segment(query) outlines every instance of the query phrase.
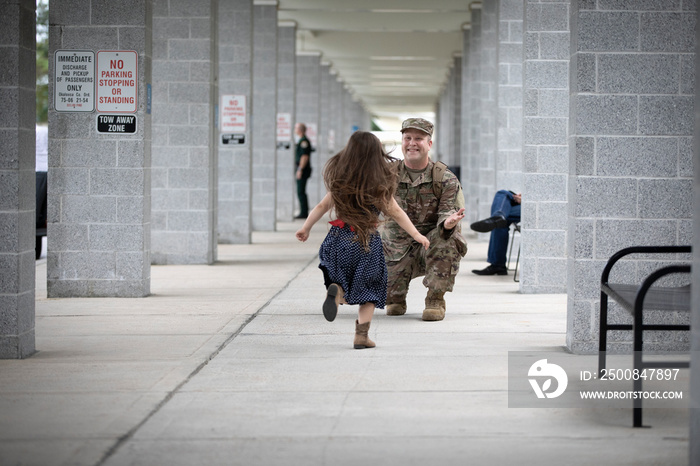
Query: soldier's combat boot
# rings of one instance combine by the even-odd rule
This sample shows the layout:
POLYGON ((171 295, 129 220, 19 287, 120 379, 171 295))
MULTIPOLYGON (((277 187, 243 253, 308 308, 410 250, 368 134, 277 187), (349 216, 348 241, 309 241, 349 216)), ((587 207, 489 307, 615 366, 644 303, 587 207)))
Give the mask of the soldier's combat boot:
POLYGON ((366 322, 360 325, 356 319, 355 326, 354 349, 358 349, 373 348, 376 346, 374 342, 368 338, 368 334, 370 326, 370 322, 366 322))
POLYGON ((389 316, 397 316, 404 315, 407 309, 405 298, 403 300, 396 302, 386 304, 386 314, 389 316))
POLYGON ((444 292, 436 292, 430 289, 425 299, 425 308, 423 312, 422 319, 424 321, 440 321, 444 319, 446 309, 446 305, 444 299, 444 292))

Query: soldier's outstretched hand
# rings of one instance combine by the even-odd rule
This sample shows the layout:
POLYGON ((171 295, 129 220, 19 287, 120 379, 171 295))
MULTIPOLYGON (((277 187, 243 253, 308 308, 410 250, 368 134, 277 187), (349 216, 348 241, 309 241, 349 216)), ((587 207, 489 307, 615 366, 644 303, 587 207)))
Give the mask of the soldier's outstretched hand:
POLYGON ((454 228, 464 217, 464 208, 460 208, 460 209, 445 220, 444 225, 444 229, 450 230, 454 228))

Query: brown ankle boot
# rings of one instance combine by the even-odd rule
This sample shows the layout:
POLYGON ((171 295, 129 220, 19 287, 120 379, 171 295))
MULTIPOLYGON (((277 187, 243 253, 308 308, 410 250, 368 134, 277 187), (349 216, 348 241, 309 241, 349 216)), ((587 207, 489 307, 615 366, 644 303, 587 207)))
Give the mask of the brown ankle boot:
POLYGON ((376 346, 374 342, 368 338, 368 333, 370 325, 370 322, 366 322, 360 325, 356 319, 355 326, 354 348, 357 349, 373 348, 376 346))
POLYGON ((444 299, 444 292, 437 292, 429 290, 425 300, 425 308, 423 312, 422 319, 424 321, 439 321, 443 320, 445 316, 446 306, 444 299))

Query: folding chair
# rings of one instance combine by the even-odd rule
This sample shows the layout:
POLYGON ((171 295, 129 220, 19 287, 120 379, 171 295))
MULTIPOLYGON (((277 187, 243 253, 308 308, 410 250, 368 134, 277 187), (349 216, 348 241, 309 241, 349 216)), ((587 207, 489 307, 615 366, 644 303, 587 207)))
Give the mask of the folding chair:
MULTIPOLYGON (((508 270, 510 267, 511 257, 514 244, 515 233, 521 233, 520 222, 512 224, 513 228, 511 236, 510 247, 507 265, 508 270)), ((517 276, 519 261, 521 248, 520 241, 518 249, 516 261, 514 274, 513 278, 515 282, 519 282, 517 276)))

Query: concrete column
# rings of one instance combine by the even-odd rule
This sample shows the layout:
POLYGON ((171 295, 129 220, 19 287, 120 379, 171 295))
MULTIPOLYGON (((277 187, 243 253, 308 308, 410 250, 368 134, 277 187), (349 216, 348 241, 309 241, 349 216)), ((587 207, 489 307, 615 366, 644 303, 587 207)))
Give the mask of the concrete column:
POLYGON ((470 156, 469 152, 471 143, 469 118, 471 110, 469 106, 470 100, 470 81, 469 77, 470 69, 470 39, 471 23, 467 23, 462 26, 462 41, 461 88, 461 103, 460 107, 461 113, 460 139, 459 158, 458 162, 461 168, 460 180, 463 188, 463 193, 465 197, 465 215, 468 219, 471 218, 470 213, 469 178, 471 170, 469 165, 470 161, 470 156))
POLYGON ((216 260, 217 242, 216 230, 218 165, 215 144, 214 114, 218 99, 217 86, 217 4, 215 0, 196 0, 189 2, 156 2, 153 21, 153 149, 152 263, 157 264, 211 264, 216 260))
POLYGON ((523 95, 523 32, 524 4, 522 0, 499 0, 498 16, 499 14, 498 95, 496 173, 496 189, 508 189, 518 192, 522 192, 522 165, 523 95))
POLYGON ((447 123, 450 125, 450 135, 451 133, 450 145, 447 152, 447 164, 456 171, 461 172, 460 147, 461 149, 461 132, 462 122, 461 118, 462 114, 461 108, 462 102, 461 96, 462 88, 461 84, 462 78, 462 54, 454 54, 452 72, 450 78, 450 115, 447 123))
POLYGON ((370 124, 368 112, 364 109, 359 100, 348 91, 346 89, 346 97, 344 111, 346 118, 345 122, 346 126, 346 136, 343 142, 344 147, 352 133, 358 130, 369 131, 370 124))
POLYGON ((95 52, 98 69, 100 65, 99 51, 134 51, 136 66, 134 112, 127 114, 136 117, 136 132, 131 134, 97 133, 97 115, 110 113, 95 97, 97 114, 91 111, 56 111, 52 79, 49 86, 49 133, 47 286, 49 297, 141 297, 150 294, 151 228, 151 119, 147 97, 147 83, 151 82, 152 1, 148 0, 126 0, 117 4, 105 4, 100 8, 91 8, 91 2, 85 1, 52 3, 50 11, 50 77, 54 71, 53 59, 57 50, 79 50, 95 52))
POLYGON ((471 3, 470 8, 472 22, 469 31, 468 65, 467 70, 468 94, 466 102, 468 111, 468 116, 466 120, 467 130, 469 135, 468 160, 465 165, 468 169, 467 176, 462 176, 462 180, 465 184, 464 190, 466 206, 465 211, 465 223, 472 223, 480 218, 479 207, 479 176, 481 164, 481 141, 480 137, 481 117, 481 3, 471 3))
POLYGON ((489 217, 493 196, 499 188, 495 185, 496 134, 498 71, 498 0, 484 0, 482 4, 481 29, 481 98, 480 155, 481 161, 479 173, 479 218, 489 217))
POLYGON ((450 105, 449 104, 449 83, 452 73, 451 69, 446 81, 441 87, 436 105, 434 128, 434 133, 432 137, 433 142, 431 151, 433 159, 442 161, 447 164, 446 154, 449 150, 449 141, 451 134, 451 126, 449 122, 450 105))
POLYGON ((525 293, 561 293, 566 291, 566 238, 568 153, 569 95, 569 0, 546 2, 538 0, 528 0, 525 4, 524 68, 523 179, 521 282, 521 291, 525 293))
MULTIPOLYGON (((635 1, 608 11, 604 3, 573 1, 571 5, 572 32, 571 95, 571 115, 568 241, 568 306, 567 345, 574 352, 597 351, 600 273, 611 254, 624 247, 633 245, 690 244, 692 240, 693 140, 695 75, 694 71, 696 8, 684 2, 656 2, 653 12, 635 1)), ((665 349, 688 348, 681 335, 660 332, 645 338, 645 344, 665 349)), ((659 264, 651 260, 647 264, 621 269, 616 279, 623 283, 637 283, 648 269, 659 264)), ((630 350, 631 335, 623 333, 608 348, 630 350)), ((610 310, 612 320, 629 321, 626 313, 616 308, 610 310)))
POLYGON ((251 215, 252 163, 250 114, 252 95, 252 42, 253 6, 252 0, 218 0, 219 92, 220 96, 244 96, 246 100, 245 130, 239 132, 244 135, 245 141, 241 144, 235 144, 228 138, 229 130, 221 133, 218 138, 218 228, 219 244, 250 244, 252 230, 251 215))
POLYGON ((452 100, 454 93, 452 85, 455 73, 454 66, 450 66, 448 74, 439 94, 439 98, 436 104, 435 132, 433 136, 433 146, 432 150, 435 160, 440 160, 448 165, 452 165, 451 158, 451 149, 453 137, 453 127, 451 119, 454 104, 452 100))
POLYGON ((353 97, 349 92, 347 84, 343 84, 343 94, 342 98, 343 104, 343 116, 342 135, 340 143, 341 148, 346 145, 356 125, 353 113, 354 102, 353 97))
POLYGON ((318 192, 319 200, 325 195, 326 191, 321 174, 324 166, 329 158, 328 141, 328 137, 331 119, 330 110, 330 103, 331 81, 336 79, 330 73, 330 63, 321 61, 321 64, 319 112, 320 116, 319 119, 317 145, 316 157, 319 174, 318 192))
POLYGON ((296 23, 291 21, 279 21, 278 25, 277 56, 277 115, 283 117, 284 124, 289 126, 288 130, 289 136, 280 141, 278 134, 277 147, 277 221, 287 222, 292 221, 294 216, 295 180, 295 147, 293 130, 294 126, 296 79, 296 23))
POLYGON ((274 231, 276 226, 276 143, 277 101, 277 0, 254 0, 253 29, 253 88, 252 119, 253 133, 252 138, 253 160, 252 222, 254 231, 274 231))
MULTIPOLYGON (((700 94, 698 86, 694 84, 695 122, 693 144, 693 165, 694 169, 693 188, 693 229, 694 233, 692 243, 693 250, 692 273, 691 329, 690 396, 689 404, 690 410, 689 447, 689 464, 700 464, 700 412, 700 236, 697 232, 700 232, 700 94)), ((696 53, 694 59, 695 76, 700 76, 700 56, 696 53)), ((700 44, 700 28, 696 28, 695 45, 700 44)), ((700 17, 700 9, 696 13, 696 25, 700 17)))
POLYGON ((369 115, 364 106, 359 99, 357 102, 357 112, 359 124, 359 130, 368 131, 370 126, 369 119, 369 115))
POLYGON ((4 70, 0 75, 0 189, 0 224, 2 228, 0 238, 0 359, 16 359, 28 357, 35 352, 35 240, 35 110, 36 62, 35 53, 36 43, 35 2, 4 2, 0 4, 0 26, 3 32, 0 36, 0 56, 4 70))
MULTIPOLYGON (((318 132, 320 113, 320 85, 321 75, 320 60, 321 56, 320 52, 298 52, 296 56, 296 113, 295 122, 304 123, 307 127, 307 136, 311 142, 312 146, 316 151, 312 152, 310 160, 312 173, 307 185, 307 192, 310 211, 320 200, 319 195, 319 183, 322 183, 321 178, 322 167, 319 163, 318 149, 318 132)), ((298 199, 294 201, 298 210, 298 199)))
POLYGON ((343 83, 338 77, 336 71, 331 70, 332 76, 331 82, 330 105, 330 122, 328 146, 329 152, 329 156, 335 155, 343 146, 340 136, 342 132, 343 116, 343 83))
POLYGON ((345 84, 342 79, 337 79, 337 89, 338 109, 336 138, 336 152, 340 151, 345 146, 347 141, 346 130, 346 122, 347 104, 345 84))

